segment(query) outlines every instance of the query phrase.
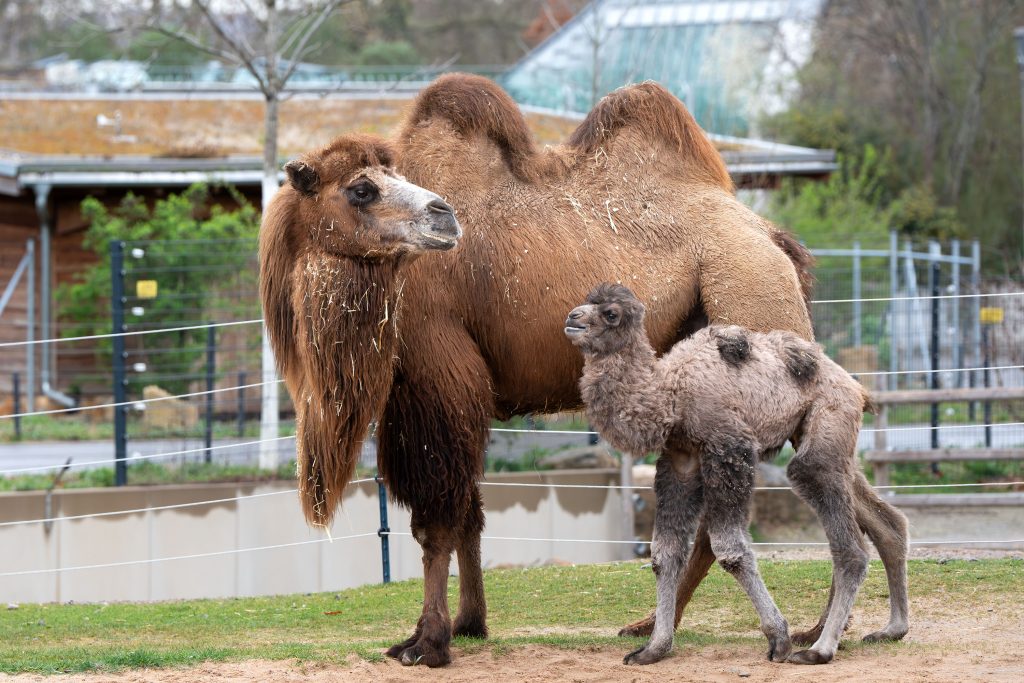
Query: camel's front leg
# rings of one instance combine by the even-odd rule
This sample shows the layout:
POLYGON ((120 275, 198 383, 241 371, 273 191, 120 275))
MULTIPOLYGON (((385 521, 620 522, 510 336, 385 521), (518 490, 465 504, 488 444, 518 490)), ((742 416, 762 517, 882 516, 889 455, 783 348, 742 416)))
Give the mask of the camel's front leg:
POLYGON ((450 662, 450 644, 452 629, 448 607, 447 584, 451 555, 456 545, 456 536, 450 528, 439 525, 422 526, 417 523, 415 510, 411 532, 423 549, 424 583, 424 597, 423 610, 413 635, 408 639, 391 647, 387 652, 388 656, 398 659, 404 666, 422 664, 432 667, 444 666, 450 662))
POLYGON ((652 561, 657 580, 657 601, 652 637, 645 646, 627 655, 623 662, 627 664, 647 664, 662 660, 671 650, 675 628, 674 616, 680 571, 687 555, 690 535, 699 518, 703 502, 698 473, 690 476, 698 481, 695 486, 679 486, 679 475, 674 468, 670 457, 664 455, 658 460, 655 481, 656 504, 654 537, 652 544, 652 561), (682 496, 684 490, 691 495, 682 496))
MULTIPOLYGON (((706 576, 715 561, 715 556, 712 550, 705 522, 701 520, 696 532, 685 568, 682 573, 676 596, 673 628, 677 628, 684 610, 697 588, 706 576)), ((686 477, 674 480, 667 486, 678 487, 679 491, 671 494, 675 499, 701 498, 700 477, 686 477)), ((645 618, 626 626, 619 631, 620 637, 642 637, 651 635, 654 628, 656 613, 653 612, 645 618)))

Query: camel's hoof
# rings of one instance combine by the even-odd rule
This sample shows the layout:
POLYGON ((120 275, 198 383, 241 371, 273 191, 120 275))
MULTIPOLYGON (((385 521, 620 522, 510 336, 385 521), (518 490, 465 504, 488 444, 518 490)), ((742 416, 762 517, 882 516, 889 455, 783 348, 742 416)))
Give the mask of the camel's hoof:
POLYGON ((485 621, 479 617, 468 618, 464 619, 457 617, 453 625, 453 635, 457 636, 480 639, 486 639, 488 636, 488 630, 485 621))
POLYGON ((780 662, 785 662, 790 655, 792 648, 792 641, 788 636, 784 635, 783 636, 769 637, 769 649, 767 657, 769 661, 780 662))
POLYGON ((654 623, 654 619, 650 617, 646 618, 623 627, 618 633, 618 637, 650 637, 653 631, 654 623))
POLYGON ((667 652, 659 653, 646 647, 644 647, 627 654, 622 662, 627 665, 645 665, 657 662, 664 658, 667 652))
POLYGON ((450 654, 447 648, 443 650, 432 648, 421 642, 405 649, 398 658, 400 662, 403 666, 425 665, 431 668, 444 666, 450 663, 450 654))
POLYGON ((832 660, 833 656, 820 653, 812 649, 806 649, 794 653, 789 656, 787 661, 796 664, 806 664, 810 665, 825 664, 832 660))
POLYGON ((420 635, 417 631, 409 638, 390 647, 385 654, 389 657, 396 659, 400 659, 402 653, 413 645, 419 640, 420 635))
POLYGON ((865 635, 862 640, 865 642, 893 642, 901 640, 906 634, 908 630, 907 628, 893 630, 885 629, 865 635))
POLYGON ((791 639, 792 643, 801 646, 808 646, 812 645, 817 641, 821 634, 822 626, 819 625, 811 629, 792 634, 791 639))

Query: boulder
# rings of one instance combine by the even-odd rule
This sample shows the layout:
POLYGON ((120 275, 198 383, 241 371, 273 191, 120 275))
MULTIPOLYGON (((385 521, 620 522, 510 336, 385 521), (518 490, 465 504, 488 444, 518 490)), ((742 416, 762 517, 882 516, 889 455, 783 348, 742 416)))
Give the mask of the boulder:
POLYGON ((618 466, 618 461, 609 453, 607 449, 598 445, 565 449, 539 459, 536 464, 541 467, 556 469, 587 469, 614 468, 618 466))
POLYGON ((167 398, 173 395, 154 384, 143 388, 143 398, 147 400, 158 398, 166 398, 166 400, 153 401, 145 404, 145 409, 143 413, 143 424, 147 427, 151 427, 163 429, 186 429, 194 427, 199 421, 199 411, 198 406, 175 398, 167 398))

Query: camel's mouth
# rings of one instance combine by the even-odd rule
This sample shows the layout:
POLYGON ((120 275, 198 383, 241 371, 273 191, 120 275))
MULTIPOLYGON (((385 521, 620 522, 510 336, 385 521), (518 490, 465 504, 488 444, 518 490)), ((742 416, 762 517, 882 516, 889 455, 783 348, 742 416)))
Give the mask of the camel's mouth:
POLYGON ((430 231, 420 232, 420 238, 421 246, 426 249, 446 251, 455 247, 458 242, 458 236, 450 234, 439 233, 430 231))
POLYGON ((564 332, 567 336, 572 337, 577 336, 583 333, 587 330, 587 326, 582 326, 574 323, 572 324, 566 324, 564 328, 564 332))

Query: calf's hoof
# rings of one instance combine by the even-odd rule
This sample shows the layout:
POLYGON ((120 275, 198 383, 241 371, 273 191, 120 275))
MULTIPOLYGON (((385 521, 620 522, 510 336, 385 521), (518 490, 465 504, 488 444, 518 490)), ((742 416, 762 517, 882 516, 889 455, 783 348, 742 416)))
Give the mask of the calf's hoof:
POLYGON ((865 642, 893 642, 901 640, 906 634, 908 630, 905 626, 898 629, 890 629, 888 628, 865 635, 862 640, 865 642))
POLYGON ((812 649, 806 649, 794 653, 789 656, 787 661, 796 664, 806 664, 810 665, 825 664, 831 661, 834 655, 830 654, 824 654, 812 649))
POLYGON ((791 639, 792 643, 801 646, 808 646, 812 645, 817 641, 821 634, 823 624, 818 624, 818 625, 808 630, 799 632, 792 634, 791 639))
POLYGON ((654 619, 652 615, 624 627, 618 632, 618 637, 648 637, 652 634, 654 626, 654 619))
POLYGON ((657 662, 664 658, 668 651, 659 651, 648 647, 644 647, 627 654, 622 662, 627 665, 645 665, 657 662))
POLYGON ((767 657, 769 661, 778 662, 785 662, 789 658, 792 648, 792 640, 786 635, 783 636, 769 637, 769 649, 767 657))

